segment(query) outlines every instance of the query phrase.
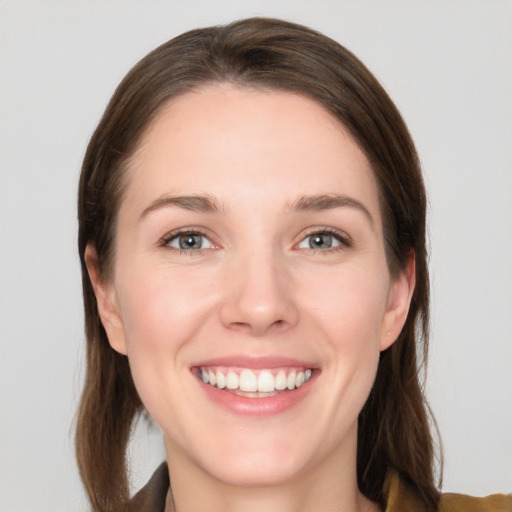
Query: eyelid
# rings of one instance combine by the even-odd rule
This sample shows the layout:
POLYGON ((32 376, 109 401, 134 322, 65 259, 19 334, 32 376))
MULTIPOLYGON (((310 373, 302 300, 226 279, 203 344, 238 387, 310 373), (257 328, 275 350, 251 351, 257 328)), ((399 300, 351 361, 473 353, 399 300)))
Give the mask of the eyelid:
POLYGON ((353 241, 351 237, 344 231, 335 228, 324 226, 315 227, 309 228, 300 235, 300 240, 295 244, 295 248, 309 237, 319 234, 324 234, 332 236, 339 242, 339 246, 324 249, 304 248, 300 248, 303 249, 319 252, 329 252, 339 250, 343 250, 352 247, 353 241))
MULTIPOLYGON (((191 253, 220 247, 213 240, 212 235, 205 229, 193 226, 181 227, 168 232, 159 239, 156 245, 163 247, 167 247, 171 249, 191 253), (202 236, 209 240, 212 246, 207 248, 184 250, 171 247, 167 244, 180 236, 189 234, 202 236)), ((303 248, 307 250, 321 252, 330 252, 350 248, 353 244, 352 238, 344 231, 332 227, 324 226, 318 226, 309 228, 302 232, 298 241, 293 245, 296 247, 309 237, 319 234, 324 234, 332 236, 339 242, 339 246, 323 249, 303 248)))
POLYGON ((166 247, 174 250, 186 252, 197 252, 202 250, 206 250, 214 248, 218 248, 218 245, 212 240, 212 236, 205 230, 201 228, 192 226, 180 228, 168 232, 159 239, 156 245, 162 247, 166 247), (210 241, 212 247, 197 249, 184 250, 172 247, 169 244, 171 241, 183 235, 197 235, 202 236, 210 241))

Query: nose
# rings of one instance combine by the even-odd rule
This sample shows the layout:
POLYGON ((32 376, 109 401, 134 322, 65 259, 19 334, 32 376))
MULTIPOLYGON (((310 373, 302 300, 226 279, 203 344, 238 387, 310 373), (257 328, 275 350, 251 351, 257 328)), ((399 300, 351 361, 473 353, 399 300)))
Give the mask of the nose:
POLYGON ((255 336, 263 336, 270 333, 280 332, 295 325, 299 316, 293 293, 293 281, 285 263, 275 256, 270 251, 264 254, 260 252, 254 252, 238 259, 235 264, 230 267, 225 284, 224 299, 221 308, 221 320, 227 328, 255 336))

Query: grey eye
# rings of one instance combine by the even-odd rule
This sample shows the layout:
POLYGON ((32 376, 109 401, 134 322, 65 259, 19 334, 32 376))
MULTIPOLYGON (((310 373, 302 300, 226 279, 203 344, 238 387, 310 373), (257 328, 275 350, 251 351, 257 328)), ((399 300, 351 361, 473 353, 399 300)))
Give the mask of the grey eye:
POLYGON ((341 245, 341 241, 335 236, 331 234, 327 233, 315 233, 305 237, 300 243, 298 247, 302 248, 319 250, 324 249, 328 249, 339 246, 341 245))
POLYGON ((174 237, 165 244, 173 248, 187 251, 211 248, 213 245, 209 239, 203 235, 198 233, 183 233, 174 237))
POLYGON ((315 249, 332 248, 334 240, 332 236, 327 234, 316 234, 309 237, 309 247, 315 249))

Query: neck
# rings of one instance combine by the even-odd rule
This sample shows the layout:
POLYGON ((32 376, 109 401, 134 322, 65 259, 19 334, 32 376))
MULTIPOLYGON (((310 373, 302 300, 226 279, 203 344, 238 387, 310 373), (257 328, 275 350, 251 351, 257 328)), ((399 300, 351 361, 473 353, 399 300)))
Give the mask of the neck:
POLYGON ((206 499, 196 495, 193 507, 187 499, 178 499, 169 491, 165 512, 189 512, 205 509, 214 512, 220 511, 227 512, 260 512, 264 510, 269 510, 283 512, 304 512, 313 510, 317 512, 323 511, 336 512, 379 512, 378 506, 361 495, 350 498, 346 495, 336 497, 343 501, 337 501, 336 508, 332 508, 332 497, 327 494, 318 499, 308 492, 273 492, 268 489, 237 489, 238 492, 229 492, 213 503, 210 497, 206 499))
POLYGON ((300 474, 287 481, 263 485, 234 485, 229 482, 223 481, 204 471, 175 447, 171 451, 166 443, 171 485, 165 512, 189 512, 206 509, 210 512, 260 512, 264 510, 284 512, 308 512, 312 511, 347 512, 378 512, 379 508, 360 493, 357 484, 355 443, 354 448, 348 452, 336 449, 329 458, 318 465, 304 469, 300 474))

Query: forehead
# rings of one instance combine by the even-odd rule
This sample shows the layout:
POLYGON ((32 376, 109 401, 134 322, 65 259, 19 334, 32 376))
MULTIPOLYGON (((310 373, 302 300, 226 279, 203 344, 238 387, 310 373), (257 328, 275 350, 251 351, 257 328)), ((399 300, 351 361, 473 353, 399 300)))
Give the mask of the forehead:
POLYGON ((256 189, 264 198, 278 189, 283 200, 293 201, 300 194, 348 193, 365 197, 371 208, 378 207, 376 183, 370 166, 363 152, 344 126, 318 103, 310 98, 296 93, 255 89, 224 84, 215 84, 181 95, 168 102, 146 130, 127 170, 128 191, 126 197, 152 199, 164 194, 181 194, 206 193, 231 201, 245 198, 254 200, 256 189))

